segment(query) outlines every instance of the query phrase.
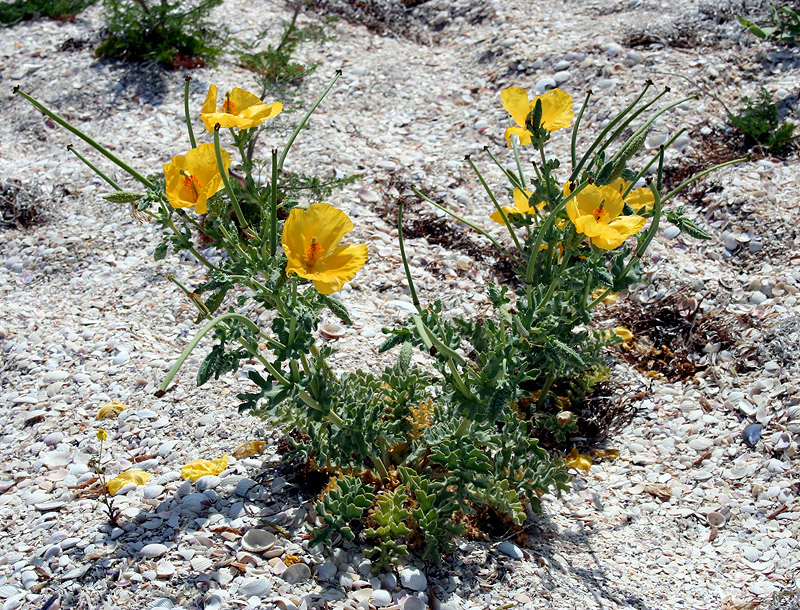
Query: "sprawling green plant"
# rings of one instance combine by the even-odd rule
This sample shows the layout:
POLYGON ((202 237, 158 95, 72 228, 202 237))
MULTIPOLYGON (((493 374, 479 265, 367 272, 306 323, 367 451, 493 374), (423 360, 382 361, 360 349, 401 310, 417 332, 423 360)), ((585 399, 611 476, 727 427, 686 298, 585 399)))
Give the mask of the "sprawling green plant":
POLYGON ((107 29, 103 40, 94 53, 99 57, 114 57, 129 61, 149 60, 168 66, 179 68, 201 67, 214 62, 222 51, 228 35, 220 24, 209 21, 209 12, 224 0, 200 0, 196 2, 181 0, 152 2, 147 0, 104 0, 107 29))
POLYGON ((768 38, 787 45, 795 45, 800 37, 800 11, 795 7, 786 6, 778 7, 775 3, 770 3, 770 16, 762 21, 752 22, 738 15, 737 18, 742 26, 758 37, 764 39, 768 38))
POLYGON ((732 124, 745 138, 745 142, 748 147, 762 146, 774 153, 779 153, 789 144, 792 139, 795 127, 793 123, 786 121, 781 122, 778 118, 778 109, 771 96, 762 86, 756 99, 744 97, 740 108, 736 114, 729 114, 729 118, 732 124))
POLYGON ((75 15, 94 3, 97 0, 14 0, 13 2, 0 2, 0 26, 10 26, 22 21, 44 17, 61 20, 72 20, 75 15))
MULTIPOLYGON (((422 308, 405 264, 416 312, 403 327, 389 330, 383 351, 398 347, 397 363, 382 370, 335 374, 328 363, 333 348, 314 340, 322 311, 327 309, 346 323, 351 321, 343 304, 333 296, 366 262, 367 246, 339 244, 353 226, 344 213, 322 202, 300 202, 306 193, 283 167, 286 155, 324 93, 291 134, 281 154, 273 148, 269 162, 258 162, 256 141, 263 124, 281 111, 281 103, 265 104, 259 97, 236 88, 224 95, 219 106, 216 87, 211 86, 200 116, 213 141, 197 144, 189 110, 187 80, 185 109, 191 150, 165 165, 163 177, 146 178, 25 93, 15 91, 141 182, 144 191, 124 191, 77 151, 73 151, 114 189, 105 199, 133 206, 133 214, 159 224, 165 236, 154 252, 157 260, 172 252, 188 251, 207 268, 207 277, 196 286, 179 286, 197 309, 197 323, 203 325, 167 375, 158 393, 162 396, 190 353, 210 334, 215 343, 196 373, 198 385, 240 368, 242 360, 257 360, 260 369, 248 372, 255 390, 240 395, 242 408, 287 425, 292 455, 331 476, 317 503, 313 542, 329 546, 340 540, 367 542, 376 569, 387 569, 413 551, 434 562, 450 550, 472 514, 492 514, 519 526, 528 507, 539 511, 542 494, 567 488, 567 466, 587 468, 587 458, 574 451, 565 459, 547 454, 535 437, 548 428, 562 441, 576 426, 568 405, 581 398, 607 370, 603 348, 624 340, 626 332, 605 333, 589 329, 592 311, 608 295, 637 281, 643 256, 664 214, 664 205, 692 180, 662 194, 663 149, 635 172, 628 168, 654 119, 683 99, 655 112, 625 140, 618 142, 629 126, 664 95, 643 103, 644 93, 610 122, 579 160, 575 143, 588 95, 573 127, 571 169, 566 171, 544 151, 551 132, 571 125, 572 100, 557 90, 530 102, 521 88, 505 90, 502 100, 518 124, 505 134, 514 147, 519 171, 504 170, 515 207, 504 206, 477 173, 497 211, 493 217, 508 229, 513 246, 507 247, 484 230, 476 227, 518 266, 519 289, 493 285, 486 287, 494 308, 492 316, 472 319, 446 316, 440 302, 422 308), (518 143, 536 148, 542 161, 533 164, 534 176, 527 182, 518 153, 518 143), (197 251, 198 239, 211 240, 226 256, 216 265, 197 251), (433 356, 434 370, 423 370, 410 364, 414 348, 433 356), (657 179, 646 188, 633 187, 657 161, 657 179), (271 320, 261 327, 244 312, 271 311, 271 320), (222 128, 229 128, 228 147, 238 152, 236 162, 221 144, 222 128)), ((705 234, 676 209, 667 216, 682 229, 701 238, 705 234)), ((399 210, 401 250, 406 261, 399 210)))

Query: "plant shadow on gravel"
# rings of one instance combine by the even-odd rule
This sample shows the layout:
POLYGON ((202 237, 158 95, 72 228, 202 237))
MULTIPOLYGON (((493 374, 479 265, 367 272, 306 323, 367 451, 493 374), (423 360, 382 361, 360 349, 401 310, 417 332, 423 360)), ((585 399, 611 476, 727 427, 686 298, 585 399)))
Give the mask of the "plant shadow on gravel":
POLYGON ((117 84, 108 94, 107 105, 115 106, 120 98, 129 99, 133 98, 141 103, 145 103, 155 107, 162 105, 170 91, 168 82, 175 82, 174 73, 154 62, 149 61, 137 62, 125 62, 109 59, 100 59, 96 62, 98 67, 107 67, 117 84))

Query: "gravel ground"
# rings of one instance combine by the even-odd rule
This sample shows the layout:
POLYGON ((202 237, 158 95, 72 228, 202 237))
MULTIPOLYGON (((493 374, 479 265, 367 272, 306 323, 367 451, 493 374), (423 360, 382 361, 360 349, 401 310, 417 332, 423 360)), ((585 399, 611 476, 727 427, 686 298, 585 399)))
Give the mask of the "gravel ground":
MULTIPOLYGON (((196 389, 192 380, 201 355, 189 358, 175 390, 158 400, 152 393, 194 332, 192 308, 166 275, 192 286, 205 276, 202 266, 173 256, 153 262, 157 231, 98 197, 107 189, 64 149, 76 141, 9 92, 18 84, 144 172, 154 172, 185 147, 181 73, 95 60, 90 51, 103 22, 97 6, 68 23, 38 21, 16 25, 0 37, 0 77, 8 119, 0 124, 0 181, 18 180, 41 214, 28 229, 0 222, 0 453, 0 596, 2 610, 21 608, 76 608, 367 608, 577 608, 697 609, 778 608, 797 593, 800 515, 798 371, 800 256, 796 214, 800 177, 797 152, 780 159, 761 155, 709 177, 679 202, 714 238, 701 244, 664 226, 650 255, 648 277, 626 300, 646 312, 666 301, 701 313, 691 375, 648 378, 633 358, 621 359, 614 372, 625 386, 618 397, 635 415, 606 442, 621 455, 575 477, 571 492, 544 502, 545 514, 527 521, 523 536, 466 541, 438 567, 410 562, 396 574, 374 575, 356 547, 341 549, 330 559, 308 550, 303 534, 311 500, 276 468, 279 431, 237 410, 236 394, 248 385, 238 374, 196 389), (81 493, 96 449, 96 408, 118 399, 130 408, 105 425, 115 470, 135 466, 152 474, 148 484, 118 495, 123 526, 110 527, 96 500, 81 493), (232 461, 221 475, 196 484, 179 480, 181 464, 230 452, 244 440, 267 440, 265 455, 232 461), (282 524, 293 534, 266 550, 255 550, 241 536, 263 518, 282 524), (743 442, 743 430, 754 422, 764 426, 754 447, 743 442), (288 554, 302 559, 287 568, 288 554)), ((397 244, 392 204, 413 182, 484 227, 492 207, 462 159, 471 153, 491 184, 502 182, 481 151, 487 145, 511 161, 502 139, 507 119, 498 92, 510 85, 542 90, 556 83, 578 99, 591 87, 597 94, 583 122, 587 138, 637 95, 646 79, 671 88, 670 102, 700 89, 701 100, 684 103, 656 124, 646 146, 655 147, 676 127, 688 130, 669 152, 670 167, 706 166, 716 154, 738 154, 725 132, 724 102, 731 108, 764 85, 797 122, 798 54, 743 34, 732 16, 745 3, 643 0, 526 2, 465 0, 394 3, 317 1, 315 10, 340 14, 333 41, 302 46, 299 59, 321 65, 303 86, 303 97, 312 99, 338 68, 345 72, 288 158, 287 168, 322 175, 361 173, 364 179, 329 199, 350 214, 356 226, 352 241, 369 243, 371 261, 341 293, 355 323, 335 340, 339 369, 380 366, 381 328, 399 323, 410 309, 397 244)), ((422 300, 441 298, 453 313, 477 313, 489 306, 482 287, 498 273, 485 243, 472 234, 458 239, 446 230, 407 240, 422 300)), ((243 40, 291 15, 282 3, 229 0, 216 13, 243 40)), ((254 78, 228 57, 218 67, 192 71, 192 104, 199 107, 211 82, 223 89, 254 87, 254 78)), ((421 204, 410 202, 411 217, 442 222, 421 204)), ((559 131, 550 146, 566 154, 567 137, 559 131)))

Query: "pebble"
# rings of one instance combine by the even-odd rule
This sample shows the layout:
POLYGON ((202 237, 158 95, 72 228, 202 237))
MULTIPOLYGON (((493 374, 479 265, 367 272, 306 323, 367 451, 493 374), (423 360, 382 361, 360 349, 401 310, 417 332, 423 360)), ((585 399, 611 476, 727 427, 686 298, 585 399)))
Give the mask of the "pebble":
POLYGON ((402 610, 426 610, 427 606, 421 599, 415 596, 408 596, 401 602, 401 606, 402 610))
POLYGON ((513 559, 521 560, 524 559, 524 555, 521 549, 517 546, 512 543, 506 541, 502 541, 497 546, 497 550, 513 559))
POLYGON ((553 75, 553 79, 557 85, 561 85, 569 81, 572 77, 571 73, 565 70, 557 72, 553 75))
POLYGON ((534 85, 534 89, 537 94, 541 94, 551 89, 555 88, 557 84, 555 79, 550 77, 543 77, 538 80, 534 85))
POLYGON ((329 580, 333 578, 336 574, 337 570, 337 566, 332 563, 326 562, 321 564, 320 564, 315 567, 315 575, 318 580, 329 580))
POLYGON ((373 605, 379 608, 389 606, 392 602, 392 597, 390 592, 382 589, 372 591, 372 599, 371 600, 373 605))
POLYGON ((742 433, 742 437, 745 443, 752 447, 755 447, 761 437, 761 434, 763 427, 761 424, 755 423, 757 424, 752 424, 746 427, 742 433))
POLYGON ((424 591, 427 587, 427 579, 424 573, 420 569, 413 567, 407 567, 400 571, 400 580, 403 587, 416 591, 424 591))
POLYGON ((671 225, 666 227, 663 232, 664 236, 668 239, 673 239, 679 236, 681 232, 677 226, 671 225))

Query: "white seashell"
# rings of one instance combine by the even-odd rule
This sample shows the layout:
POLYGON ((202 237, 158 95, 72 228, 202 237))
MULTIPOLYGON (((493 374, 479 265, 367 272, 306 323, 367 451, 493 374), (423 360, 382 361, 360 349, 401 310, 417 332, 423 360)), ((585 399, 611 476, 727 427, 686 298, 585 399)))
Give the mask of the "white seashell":
POLYGON ((319 326, 321 334, 325 337, 330 339, 334 339, 342 337, 345 333, 345 329, 341 326, 335 323, 325 323, 319 326))
POLYGON ((200 556, 197 556, 191 559, 190 564, 193 570, 197 572, 204 572, 208 570, 212 567, 213 563, 209 558, 204 557, 200 556))
POLYGON ((203 610, 219 610, 222 608, 223 600, 219 595, 215 594, 209 594, 205 599, 203 605, 203 610))
POLYGON ((17 586, 9 584, 0 585, 0 598, 6 599, 15 595, 23 592, 21 588, 17 586))
POLYGON ((152 543, 154 544, 149 544, 143 547, 138 553, 140 557, 149 558, 155 558, 159 557, 163 555, 168 551, 168 547, 166 545, 158 543, 152 543))
POLYGON ((161 598, 154 601, 147 606, 148 610, 165 609, 171 609, 175 607, 171 599, 167 598, 161 598))
POLYGON ((276 543, 276 536, 270 532, 262 529, 255 528, 247 531, 243 536, 241 540, 242 548, 251 552, 260 553, 271 549, 276 543))
POLYGON ((707 516, 706 519, 709 525, 715 527, 720 527, 724 525, 726 521, 725 516, 721 513, 717 511, 710 511, 707 516))
POLYGON ((254 595, 260 597, 268 595, 271 590, 271 581, 265 577, 258 576, 256 577, 247 577, 242 579, 238 591, 239 595, 247 597, 254 596, 254 595))
MULTIPOLYGON (((173 563, 167 560, 159 561, 156 567, 156 573, 159 578, 171 578, 175 573, 175 567, 173 563)), ((173 606, 169 606, 170 608, 173 606)))

